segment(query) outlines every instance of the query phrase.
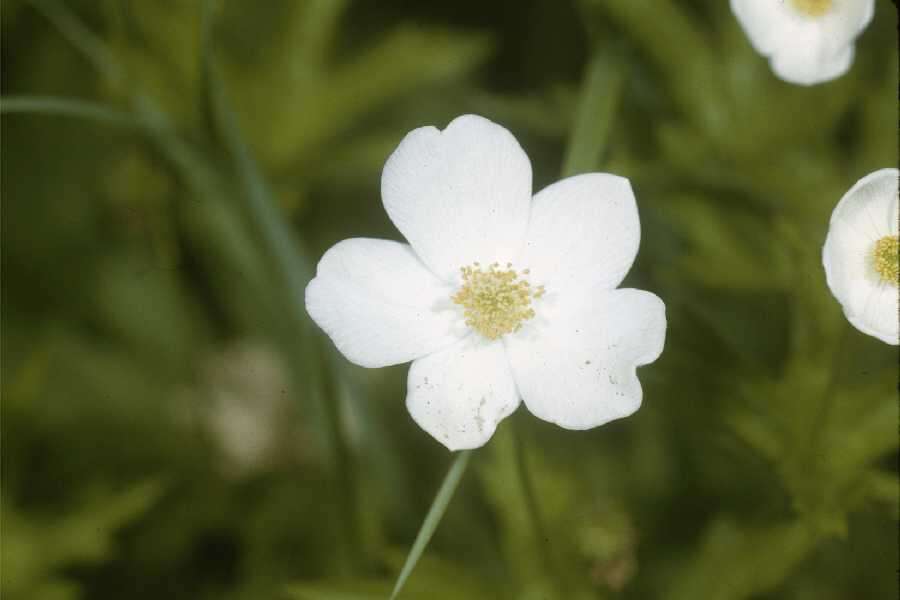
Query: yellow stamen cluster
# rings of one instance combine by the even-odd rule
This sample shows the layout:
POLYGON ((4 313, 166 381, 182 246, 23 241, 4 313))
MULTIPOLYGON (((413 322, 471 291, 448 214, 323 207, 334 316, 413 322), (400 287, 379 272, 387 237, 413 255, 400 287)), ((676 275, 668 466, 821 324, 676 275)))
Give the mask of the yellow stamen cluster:
POLYGON ((873 252, 874 266, 881 279, 897 286, 900 275, 900 240, 897 235, 883 237, 876 242, 873 252))
POLYGON ((821 17, 830 11, 833 6, 833 0, 790 0, 791 3, 795 10, 809 17, 821 17))
MULTIPOLYGON (((527 280, 521 278, 509 262, 503 270, 499 263, 493 263, 485 271, 477 261, 473 265, 461 268, 462 286, 452 298, 453 302, 462 306, 467 325, 488 339, 493 340, 519 329, 523 322, 536 316, 531 301, 544 295, 544 286, 532 288, 527 280)), ((530 274, 527 269, 520 273, 524 276, 530 274)))

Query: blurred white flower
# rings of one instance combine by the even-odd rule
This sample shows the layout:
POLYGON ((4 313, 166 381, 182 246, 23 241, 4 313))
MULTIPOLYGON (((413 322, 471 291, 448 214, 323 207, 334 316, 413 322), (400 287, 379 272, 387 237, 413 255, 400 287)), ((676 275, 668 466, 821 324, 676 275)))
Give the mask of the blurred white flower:
POLYGON ((753 46, 763 56, 769 57, 771 68, 778 77, 788 82, 803 85, 811 85, 835 79, 847 72, 853 61, 855 39, 870 22, 874 11, 874 0, 731 0, 731 7, 753 46))
POLYGON ((898 272, 900 265, 898 253, 898 178, 900 171, 894 168, 886 168, 872 173, 857 182, 842 198, 833 212, 823 251, 823 262, 829 287, 842 306, 847 319, 859 330, 890 344, 898 345, 898 331, 900 327, 900 299, 898 287, 898 272))
POLYGON ((223 453, 226 460, 223 465, 228 473, 237 476, 263 468, 279 458, 285 458, 285 438, 296 437, 296 432, 285 432, 284 425, 293 421, 288 418, 291 409, 286 392, 288 382, 285 370, 277 354, 263 346, 244 343, 228 347, 210 359, 204 369, 203 386, 211 399, 204 415, 205 424, 223 453))
POLYGON ((499 421, 515 411, 521 398, 534 415, 570 429, 586 429, 632 414, 641 404, 642 392, 635 367, 654 361, 662 351, 666 325, 663 301, 649 292, 616 288, 631 267, 639 246, 640 228, 634 195, 627 179, 607 174, 573 176, 549 186, 532 198, 530 161, 513 136, 504 128, 479 116, 465 115, 454 120, 443 131, 427 126, 410 132, 387 161, 381 178, 385 211, 410 244, 372 239, 348 239, 326 251, 306 292, 307 311, 351 362, 371 368, 413 361, 408 377, 407 407, 415 422, 451 450, 479 447, 491 437, 499 421))

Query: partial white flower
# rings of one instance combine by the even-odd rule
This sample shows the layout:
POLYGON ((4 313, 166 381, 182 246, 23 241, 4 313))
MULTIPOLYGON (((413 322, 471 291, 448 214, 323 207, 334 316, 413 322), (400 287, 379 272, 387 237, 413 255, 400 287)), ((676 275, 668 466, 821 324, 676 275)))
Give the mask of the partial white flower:
POLYGON ((855 39, 873 18, 874 0, 731 0, 731 7, 753 46, 761 54, 769 58, 772 70, 780 78, 788 82, 803 85, 811 85, 835 79, 848 71, 853 61, 855 39))
POLYGON ((894 168, 886 168, 872 173, 860 180, 844 195, 833 212, 823 251, 823 262, 829 287, 842 306, 847 319, 859 330, 890 344, 897 345, 900 328, 900 291, 898 285, 900 262, 898 254, 898 178, 900 171, 894 168))
POLYGON ((306 291, 306 310, 349 360, 364 367, 379 367, 413 361, 408 376, 407 407, 415 422, 451 450, 479 447, 491 437, 498 423, 516 409, 521 397, 533 414, 570 429, 588 429, 637 411, 643 398, 635 367, 654 361, 662 352, 666 325, 664 303, 650 292, 616 288, 631 267, 639 246, 640 226, 634 195, 627 179, 607 174, 587 174, 564 179, 532 197, 530 161, 513 136, 503 127, 478 116, 466 115, 453 120, 443 131, 427 126, 410 132, 388 160, 382 175, 382 197, 388 215, 410 244, 372 239, 349 239, 334 245, 323 257, 306 291))

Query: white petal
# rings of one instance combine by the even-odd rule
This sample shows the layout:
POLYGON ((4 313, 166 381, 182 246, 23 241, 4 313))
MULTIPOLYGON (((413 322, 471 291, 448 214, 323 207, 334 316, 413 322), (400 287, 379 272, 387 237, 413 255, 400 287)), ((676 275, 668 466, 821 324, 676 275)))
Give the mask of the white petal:
POLYGON ((825 268, 827 283, 833 294, 845 308, 848 318, 856 314, 877 287, 880 279, 871 261, 874 244, 868 237, 859 235, 845 225, 839 224, 828 233, 823 250, 823 264, 825 268))
POLYGON ((458 450, 480 447, 490 439, 500 421, 513 412, 518 405, 519 400, 503 345, 500 341, 489 342, 474 334, 450 347, 413 362, 408 375, 407 409, 418 425, 451 450, 458 450))
POLYGON ((561 308, 546 321, 521 330, 505 340, 514 377, 523 400, 531 412, 540 418, 570 429, 588 429, 631 414, 641 406, 642 390, 636 374, 636 367, 652 362, 660 355, 664 343, 666 324, 664 303, 650 292, 631 289, 600 291, 591 297, 586 297, 577 305, 561 308))
POLYGON ((868 294, 858 313, 854 314, 845 313, 848 319, 857 329, 866 334, 877 338, 886 343, 894 345, 900 345, 900 291, 897 286, 882 281, 868 289, 868 294))
POLYGON ((628 272, 636 256, 640 240, 640 224, 634 195, 628 180, 614 175, 595 173, 571 177, 550 185, 535 196, 532 205, 531 219, 522 256, 515 261, 516 267, 530 268, 529 280, 535 285, 545 285, 550 294, 563 290, 582 289, 598 285, 608 289, 614 289, 628 272))
POLYGON ((874 242, 885 236, 897 233, 898 180, 900 170, 893 168, 884 168, 869 174, 858 181, 841 199, 832 214, 830 228, 845 226, 860 236, 874 242))
POLYGON ((345 240, 330 248, 319 262, 316 276, 306 288, 306 308, 311 317, 329 336, 343 355, 352 362, 363 367, 379 367, 407 362, 453 344, 465 332, 457 327, 459 318, 450 301, 452 290, 434 276, 418 259, 408 245, 391 241, 359 238, 345 240))
POLYGON ((766 57, 776 50, 792 23, 789 17, 788 9, 785 5, 783 0, 731 0, 731 8, 755 50, 766 57))
POLYGON ((852 64, 854 56, 854 48, 852 44, 845 45, 838 53, 824 52, 819 44, 819 37, 806 42, 798 36, 797 43, 777 51, 771 58, 771 68, 778 77, 787 82, 802 85, 812 85, 832 80, 844 75, 849 69, 852 64))
POLYGON ((387 161, 382 176, 382 198, 389 216, 423 261, 433 272, 446 281, 456 281, 461 267, 477 261, 487 265, 495 261, 505 263, 513 258, 520 248, 528 222, 531 194, 531 164, 515 138, 504 128, 482 117, 467 114, 454 120, 442 132, 433 127, 419 128, 408 134, 387 161))
POLYGON ((823 250, 823 263, 829 288, 840 303, 848 320, 861 331, 892 344, 898 344, 898 311, 900 307, 897 287, 881 280, 875 269, 872 255, 876 242, 883 237, 898 234, 898 170, 892 168, 879 170, 864 177, 847 192, 834 210, 823 250))

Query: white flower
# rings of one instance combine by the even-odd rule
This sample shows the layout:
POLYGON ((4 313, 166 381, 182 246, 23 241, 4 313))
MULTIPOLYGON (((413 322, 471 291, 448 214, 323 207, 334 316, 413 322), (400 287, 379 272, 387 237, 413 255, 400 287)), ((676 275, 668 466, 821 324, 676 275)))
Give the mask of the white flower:
POLYGON ((731 0, 731 7, 753 46, 763 56, 769 57, 771 68, 778 77, 790 83, 811 85, 835 79, 847 72, 853 61, 855 39, 870 22, 874 9, 874 0, 731 0))
POLYGON ((410 132, 387 161, 382 176, 382 199, 388 215, 410 244, 372 239, 348 239, 326 251, 306 292, 307 311, 349 360, 364 367, 379 367, 413 361, 408 376, 407 407, 415 422, 451 450, 479 447, 491 437, 499 421, 515 411, 521 398, 534 415, 570 429, 587 429, 631 414, 640 407, 642 394, 635 367, 654 361, 662 352, 666 323, 663 301, 649 292, 616 288, 631 267, 639 246, 640 228, 634 196, 628 180, 605 173, 575 176, 550 185, 532 198, 530 161, 513 136, 505 128, 478 116, 466 115, 453 120, 443 131, 427 126, 410 132))
POLYGON ((900 327, 900 299, 898 287, 898 270, 900 266, 898 254, 898 178, 900 171, 894 168, 886 168, 872 173, 860 180, 844 195, 833 212, 823 251, 823 262, 829 287, 842 306, 847 319, 859 330, 890 344, 898 345, 898 331, 900 327))

